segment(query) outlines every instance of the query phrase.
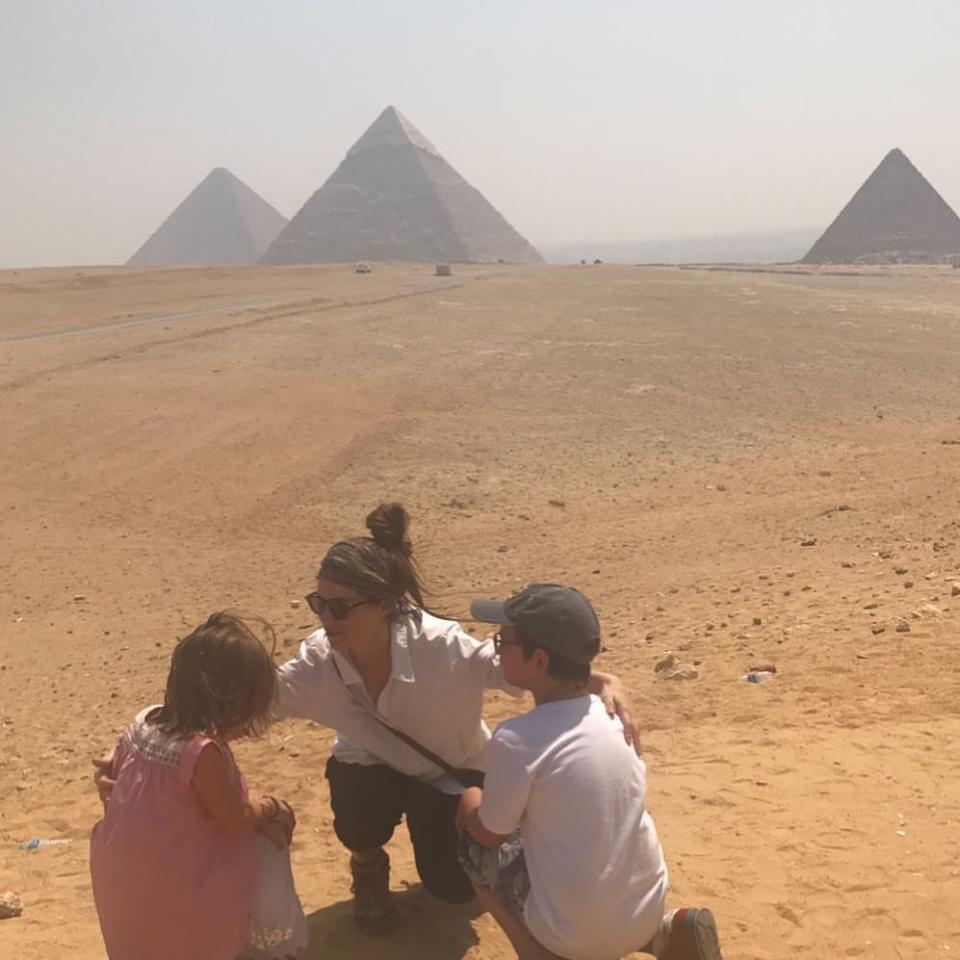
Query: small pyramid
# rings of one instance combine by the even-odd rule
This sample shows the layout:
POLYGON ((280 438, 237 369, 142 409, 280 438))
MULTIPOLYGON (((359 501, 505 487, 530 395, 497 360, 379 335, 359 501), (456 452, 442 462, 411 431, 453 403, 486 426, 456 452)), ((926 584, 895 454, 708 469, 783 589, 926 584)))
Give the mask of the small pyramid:
POLYGON ((218 166, 191 192, 127 262, 129 266, 225 265, 245 265, 255 263, 288 222, 279 212, 226 169, 218 166))
POLYGON ((462 262, 543 262, 539 254, 474 187, 467 183, 443 158, 435 147, 392 106, 388 106, 353 146, 328 180, 313 194, 263 256, 263 263, 351 262, 361 260, 392 260, 462 262))
POLYGON ((803 263, 928 263, 948 260, 960 253, 960 219, 902 151, 895 148, 889 152, 803 259, 803 263))

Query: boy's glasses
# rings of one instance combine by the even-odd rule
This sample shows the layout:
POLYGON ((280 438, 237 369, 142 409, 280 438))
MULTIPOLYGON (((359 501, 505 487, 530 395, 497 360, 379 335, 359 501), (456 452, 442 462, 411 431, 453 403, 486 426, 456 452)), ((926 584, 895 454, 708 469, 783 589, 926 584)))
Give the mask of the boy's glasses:
POLYGON ((515 640, 508 640, 504 639, 499 631, 493 637, 494 648, 497 655, 501 653, 503 647, 511 645, 520 645, 519 641, 515 640))
POLYGON ((321 616, 327 611, 335 620, 343 620, 348 617, 352 609, 358 606, 372 602, 372 598, 352 602, 343 598, 324 598, 315 591, 307 595, 305 599, 311 609, 317 616, 321 616))

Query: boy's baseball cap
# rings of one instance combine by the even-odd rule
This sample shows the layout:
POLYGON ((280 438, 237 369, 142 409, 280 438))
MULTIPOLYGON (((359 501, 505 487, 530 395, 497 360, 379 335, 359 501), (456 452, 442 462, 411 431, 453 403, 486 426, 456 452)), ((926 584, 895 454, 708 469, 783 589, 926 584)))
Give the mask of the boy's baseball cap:
POLYGON ((505 600, 473 600, 470 609, 472 617, 477 621, 515 625, 523 635, 536 645, 576 663, 589 664, 599 651, 600 625, 594 609, 587 598, 577 589, 556 584, 532 584, 505 600))

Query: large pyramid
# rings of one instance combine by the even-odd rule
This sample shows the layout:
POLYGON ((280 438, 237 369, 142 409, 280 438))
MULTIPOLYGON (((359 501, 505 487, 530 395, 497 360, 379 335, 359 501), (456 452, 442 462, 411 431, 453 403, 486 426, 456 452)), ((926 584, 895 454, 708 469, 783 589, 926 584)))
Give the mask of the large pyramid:
POLYGON ((865 263, 928 262, 944 261, 960 254, 960 219, 900 149, 895 148, 889 152, 803 259, 803 263, 865 263))
POLYGON ((360 260, 446 261, 457 262, 542 262, 539 254, 491 205, 444 160, 434 146, 392 106, 387 107, 349 151, 337 169, 288 224, 263 257, 264 263, 346 262, 360 260))
POLYGON ((150 266, 254 264, 287 224, 286 218, 226 169, 221 167, 212 170, 207 176, 181 203, 128 261, 129 266, 150 266))

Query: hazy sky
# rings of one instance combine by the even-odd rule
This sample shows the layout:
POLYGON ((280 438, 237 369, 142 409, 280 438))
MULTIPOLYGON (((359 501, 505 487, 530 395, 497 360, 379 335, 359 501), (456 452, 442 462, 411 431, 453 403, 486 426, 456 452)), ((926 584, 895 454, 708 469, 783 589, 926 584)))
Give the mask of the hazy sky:
POLYGON ((658 238, 826 225, 890 147, 900 146, 954 208, 960 210, 960 2, 956 0, 534 0, 370 0, 350 3, 307 0, 0 0, 0 266, 123 262, 213 166, 226 166, 288 217, 295 213, 384 106, 392 102, 533 243, 658 238))

